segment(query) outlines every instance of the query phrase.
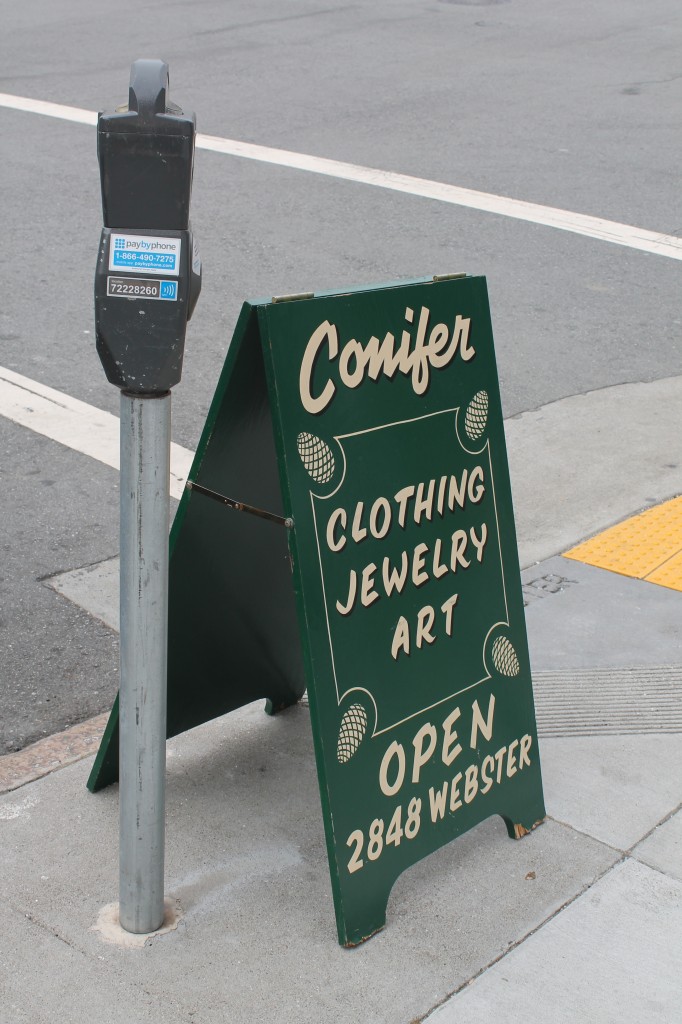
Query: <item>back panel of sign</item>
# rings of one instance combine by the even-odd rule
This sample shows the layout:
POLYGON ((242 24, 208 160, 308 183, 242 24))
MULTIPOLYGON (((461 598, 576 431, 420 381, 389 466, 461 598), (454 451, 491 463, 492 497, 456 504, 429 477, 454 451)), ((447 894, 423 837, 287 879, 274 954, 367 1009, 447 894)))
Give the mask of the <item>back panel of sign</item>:
MULTIPOLYGON (((282 519, 282 503, 271 417, 256 310, 244 303, 189 475, 190 485, 185 491, 173 524, 170 541, 167 736, 175 735, 260 698, 266 698, 268 710, 275 711, 298 701, 305 689, 293 593, 286 527, 282 519), (207 491, 270 514, 269 520, 222 502, 207 491)), ((95 792, 118 778, 118 705, 116 701, 87 785, 95 792)))

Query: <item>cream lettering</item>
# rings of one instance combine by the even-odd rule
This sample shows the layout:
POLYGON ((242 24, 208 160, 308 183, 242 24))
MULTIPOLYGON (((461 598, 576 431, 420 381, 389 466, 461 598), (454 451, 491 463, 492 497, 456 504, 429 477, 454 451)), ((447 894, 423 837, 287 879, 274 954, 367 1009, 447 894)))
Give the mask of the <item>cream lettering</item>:
MULTIPOLYGON (((398 372, 409 378, 415 394, 422 395, 428 390, 432 371, 445 368, 458 356, 466 363, 475 357, 476 352, 469 339, 471 321, 457 313, 452 328, 446 323, 435 324, 429 331, 430 311, 428 307, 421 306, 413 345, 411 330, 402 328, 398 344, 394 332, 387 331, 382 340, 373 334, 365 344, 353 337, 340 346, 337 326, 326 319, 310 336, 302 359, 299 378, 299 393, 304 410, 314 415, 321 414, 329 405, 338 389, 331 375, 335 366, 341 384, 350 389, 358 388, 366 378, 375 381, 381 376, 392 379, 398 372), (320 390, 315 389, 312 380, 317 370, 324 382, 320 390)), ((411 326, 414 321, 414 311, 408 307, 405 311, 405 322, 411 326)))
MULTIPOLYGON (((425 521, 432 522, 435 515, 443 519, 448 514, 481 502, 486 491, 483 466, 477 465, 471 469, 465 468, 458 475, 452 474, 404 486, 390 497, 379 496, 371 504, 360 501, 349 511, 337 506, 332 512, 326 526, 326 540, 329 551, 339 552, 346 546, 348 524, 351 524, 350 539, 360 544, 368 535, 377 540, 384 539, 395 526, 405 530, 412 522, 419 526, 425 521)), ((471 537, 476 559, 481 563, 488 533, 484 523, 479 534, 471 537)), ((436 575, 444 574, 442 568, 436 575)))

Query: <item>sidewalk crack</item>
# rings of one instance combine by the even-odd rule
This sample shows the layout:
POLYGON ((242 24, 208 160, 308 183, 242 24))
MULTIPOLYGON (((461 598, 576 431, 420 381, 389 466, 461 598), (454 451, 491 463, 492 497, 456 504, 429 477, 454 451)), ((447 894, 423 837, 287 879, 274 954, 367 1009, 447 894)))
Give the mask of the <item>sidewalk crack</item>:
POLYGON ((90 955, 74 942, 64 935, 54 926, 49 924, 41 919, 36 915, 19 907, 8 901, 7 906, 20 916, 31 923, 54 937, 71 949, 88 959, 92 959, 90 955))
POLYGON ((469 979, 458 986, 432 1007, 422 1016, 415 1019, 414 1024, 423 1024, 438 1009, 454 996, 472 984, 487 971, 505 958, 529 938, 538 932, 605 877, 612 870, 630 858, 624 853, 612 864, 603 870, 571 897, 566 900, 542 921, 524 935, 510 944, 506 949, 481 968, 469 979))

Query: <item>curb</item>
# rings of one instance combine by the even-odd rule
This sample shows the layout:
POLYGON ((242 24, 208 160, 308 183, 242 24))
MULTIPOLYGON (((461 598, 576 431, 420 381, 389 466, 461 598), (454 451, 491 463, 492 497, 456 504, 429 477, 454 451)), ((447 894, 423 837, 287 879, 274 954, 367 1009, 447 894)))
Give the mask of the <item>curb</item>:
POLYGON ((96 752, 109 716, 109 711, 39 741, 16 753, 11 753, 0 757, 0 794, 12 791, 96 752))

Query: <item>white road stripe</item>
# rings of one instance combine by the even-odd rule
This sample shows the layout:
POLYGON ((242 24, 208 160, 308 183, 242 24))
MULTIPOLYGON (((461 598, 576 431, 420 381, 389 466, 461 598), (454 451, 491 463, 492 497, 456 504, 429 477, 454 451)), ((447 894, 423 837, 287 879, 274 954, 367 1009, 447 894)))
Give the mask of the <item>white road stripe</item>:
MULTIPOLYGON (((119 419, 111 414, 20 375, 8 369, 0 367, 0 415, 35 432, 118 470, 120 466, 119 433, 119 419)), ((195 453, 172 442, 171 449, 171 471, 170 494, 179 500, 195 453)))
POLYGON ((78 123, 97 126, 98 113, 81 108, 67 106, 46 101, 0 93, 0 106, 25 112, 39 114, 78 123))
MULTIPOLYGON (((430 180, 294 152, 257 145, 198 133, 196 147, 223 154, 319 174, 500 215, 561 230, 678 260, 682 260, 682 238, 564 210, 430 180)), ((35 113, 89 125, 97 125, 97 113, 88 110, 0 93, 0 106, 26 112, 35 113)))

